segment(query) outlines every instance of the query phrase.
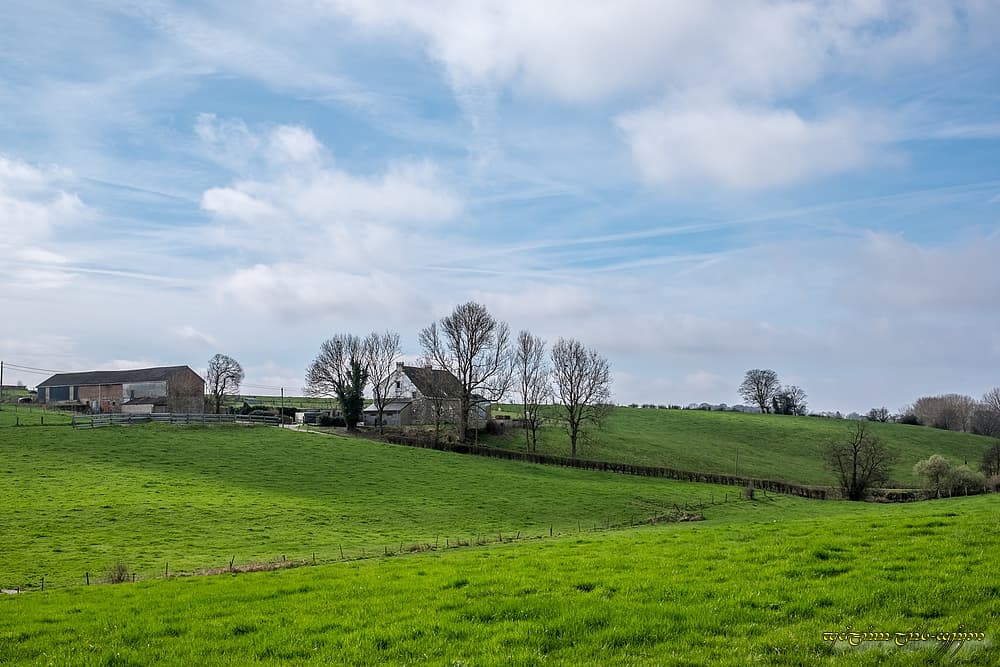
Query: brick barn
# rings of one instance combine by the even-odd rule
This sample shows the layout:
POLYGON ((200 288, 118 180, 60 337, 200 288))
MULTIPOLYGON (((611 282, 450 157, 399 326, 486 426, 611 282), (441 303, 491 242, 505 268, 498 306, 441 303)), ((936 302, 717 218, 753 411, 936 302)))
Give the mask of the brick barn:
POLYGON ((205 381, 187 365, 114 371, 94 371, 56 374, 38 385, 38 402, 54 406, 63 406, 105 413, 118 413, 147 414, 153 412, 204 413, 204 399, 205 381))

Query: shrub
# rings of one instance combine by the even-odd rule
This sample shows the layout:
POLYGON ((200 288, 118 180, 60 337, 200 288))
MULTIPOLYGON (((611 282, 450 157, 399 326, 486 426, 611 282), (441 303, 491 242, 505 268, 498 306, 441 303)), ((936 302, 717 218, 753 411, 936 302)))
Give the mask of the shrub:
POLYGON ((119 560, 107 571, 106 579, 107 583, 117 584, 126 582, 130 580, 130 574, 128 566, 123 561, 119 560))
POLYGON ((922 425, 920 420, 915 414, 909 413, 907 414, 899 415, 898 423, 902 424, 911 425, 922 425))
POLYGON ((951 493, 954 495, 961 495, 978 494, 984 492, 987 487, 987 478, 980 472, 971 470, 968 466, 962 465, 954 469, 951 476, 951 493))
POLYGON ((1000 491, 1000 475, 995 475, 990 478, 988 484, 991 491, 995 493, 1000 491))
POLYGON ((494 419, 486 421, 486 432, 491 435, 502 435, 506 433, 506 423, 502 421, 498 421, 494 419))
POLYGON ((318 425, 324 427, 345 427, 347 422, 341 417, 333 417, 327 413, 323 413, 318 416, 317 423, 318 425))
POLYGON ((938 454, 934 454, 927 459, 919 461, 914 466, 913 470, 915 475, 925 478, 924 486, 927 491, 937 497, 951 491, 951 481, 953 470, 951 466, 945 458, 938 454))

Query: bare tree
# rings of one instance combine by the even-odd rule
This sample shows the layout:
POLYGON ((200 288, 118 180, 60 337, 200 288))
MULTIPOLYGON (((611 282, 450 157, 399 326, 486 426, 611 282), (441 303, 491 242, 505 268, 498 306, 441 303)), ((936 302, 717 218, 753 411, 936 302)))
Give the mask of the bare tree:
POLYGON ((454 399, 450 396, 448 391, 450 383, 446 383, 446 374, 439 372, 434 372, 433 361, 425 357, 416 362, 421 366, 432 371, 425 376, 424 399, 424 412, 421 416, 421 421, 425 422, 429 415, 434 424, 434 442, 439 444, 444 424, 449 423, 454 423, 456 415, 453 406, 454 399))
POLYGON ((938 396, 927 396, 917 399, 912 406, 913 412, 922 424, 942 429, 960 431, 971 431, 973 419, 977 405, 975 400, 969 396, 957 394, 946 394, 938 396))
POLYGON ((973 414, 971 432, 978 434, 1000 438, 1000 387, 996 387, 985 393, 982 398, 982 402, 977 406, 973 414))
POLYGON ((807 395, 801 387, 790 385, 788 386, 780 387, 772 401, 774 412, 779 414, 804 416, 807 412, 807 395))
POLYGON ((996 412, 1000 413, 1000 387, 994 387, 994 388, 985 393, 982 398, 982 403, 986 405, 986 407, 996 412))
POLYGON ((891 416, 887 408, 883 406, 880 408, 872 408, 866 415, 867 421, 885 423, 890 422, 891 416))
POLYGON ((515 373, 522 404, 522 416, 526 440, 526 450, 532 451, 537 449, 537 432, 541 422, 541 407, 551 395, 550 372, 545 353, 545 342, 540 338, 522 330, 518 335, 514 351, 515 373))
POLYGON ((988 476, 992 477, 1000 475, 1000 438, 992 443, 988 449, 984 453, 981 468, 983 473, 988 476))
POLYGON ((219 415, 225 395, 237 392, 245 376, 242 367, 235 359, 223 354, 216 354, 209 361, 206 377, 206 382, 210 394, 213 398, 215 413, 219 415))
POLYGON ((779 379, 775 371, 768 369, 753 369, 746 372, 744 379, 739 388, 739 393, 745 400, 758 406, 763 414, 771 411, 773 401, 780 387, 779 379))
POLYGON ((365 347, 363 342, 358 336, 351 334, 338 334, 322 343, 320 352, 307 369, 306 376, 306 392, 314 396, 336 396, 344 413, 345 422, 349 430, 356 430, 357 423, 361 420, 364 404, 363 392, 368 379, 367 369, 365 363, 365 347))
POLYGON ((390 390, 396 361, 401 354, 399 333, 387 331, 383 333, 373 332, 364 340, 364 353, 365 365, 372 388, 373 406, 377 412, 377 421, 380 433, 384 433, 383 416, 385 407, 391 399, 390 390))
POLYGON ((888 481, 889 468, 895 459, 893 454, 878 437, 868 431, 867 421, 856 421, 847 440, 828 443, 825 447, 823 453, 826 464, 835 476, 845 497, 855 501, 864 500, 869 490, 888 481))
POLYGON ((467 437, 470 410, 473 403, 473 394, 478 394, 489 400, 499 400, 510 391, 513 374, 512 354, 509 328, 506 323, 496 320, 483 305, 473 302, 469 302, 456 307, 451 314, 423 329, 419 335, 419 341, 426 355, 436 365, 452 373, 461 383, 459 435, 463 443, 467 437))
POLYGON ((576 458, 578 439, 590 424, 599 425, 611 410, 610 399, 610 368, 607 360, 592 349, 585 348, 578 340, 560 338, 553 347, 551 354, 553 370, 555 399, 564 407, 567 427, 571 443, 571 455, 576 458))
POLYGON ((985 405, 987 404, 981 404, 974 412, 972 420, 971 432, 977 435, 982 435, 1000 438, 1000 411, 995 411, 985 405))

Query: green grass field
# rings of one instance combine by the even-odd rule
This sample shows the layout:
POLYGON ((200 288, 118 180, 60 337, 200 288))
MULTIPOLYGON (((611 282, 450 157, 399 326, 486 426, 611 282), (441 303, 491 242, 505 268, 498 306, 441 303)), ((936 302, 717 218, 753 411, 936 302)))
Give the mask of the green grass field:
MULTIPOLYGON (((633 664, 924 665, 948 647, 937 641, 838 643, 824 641, 823 632, 854 630, 882 632, 983 631, 988 641, 950 647, 949 664, 998 665, 1000 526, 996 495, 899 505, 811 501, 773 494, 743 501, 738 489, 533 465, 262 427, 180 427, 155 424, 75 431, 64 425, 13 427, 12 410, 0 412, 0 587, 27 589, 20 595, 0 595, 0 663, 111 665, 174 664, 633 664), (172 574, 281 559, 310 562, 315 553, 318 565, 264 573, 162 578, 166 562, 172 574), (704 503, 705 522, 625 527, 684 504, 704 503), (96 585, 118 559, 138 574, 138 583, 84 586, 86 571, 96 585), (443 548, 479 540, 493 544, 443 548), (437 548, 409 554, 412 545, 437 548)), ((758 428, 762 440, 790 443, 804 426, 845 423, 742 415, 635 410, 620 412, 607 432, 641 453, 663 425, 646 421, 668 414, 675 431, 686 431, 704 461, 713 430, 736 439, 758 428)), ((894 447, 916 447, 970 439, 928 429, 891 427, 894 447)), ((48 423, 69 417, 34 410, 15 413, 48 423)))
MULTIPOLYGON (((279 559, 340 559, 341 548, 350 557, 437 542, 543 534, 575 531, 580 527, 628 523, 669 512, 674 504, 736 498, 739 489, 678 483, 468 457, 333 436, 313 435, 263 427, 182 427, 153 424, 88 430, 53 427, 0 427, 0 588, 38 587, 43 576, 50 587, 83 584, 86 571, 99 578, 119 558, 142 576, 223 566, 235 556, 235 565, 279 559)), ((808 504, 804 501, 781 499, 793 511, 808 504)), ((723 512, 749 511, 733 502, 723 512)))
MULTIPOLYGON (((0 410, 0 429, 7 427, 14 427, 17 423, 23 426, 56 425, 63 425, 72 423, 70 413, 58 410, 51 410, 35 404, 6 404, 0 410)), ((14 438, 13 432, 0 431, 0 438, 14 438)))
MULTIPOLYGON (((578 456, 582 458, 664 466, 695 471, 735 474, 739 450, 739 474, 806 484, 831 485, 834 481, 823 465, 820 452, 825 443, 845 437, 855 422, 820 418, 678 410, 617 408, 602 429, 593 431, 589 440, 579 445, 578 456)), ((902 488, 920 486, 911 469, 916 462, 937 452, 957 464, 967 461, 975 469, 992 440, 984 437, 923 427, 892 424, 870 423, 869 427, 899 456, 892 470, 892 485, 902 488)), ((569 439, 564 430, 554 425, 541 429, 538 445, 538 452, 569 456, 569 439)), ((515 430, 507 436, 482 437, 481 442, 495 446, 523 450, 525 446, 523 430, 515 430)), ((516 407, 507 406, 505 412, 517 416, 516 407)))
POLYGON ((1000 536, 994 496, 894 506, 864 505, 839 502, 812 503, 815 516, 790 515, 782 504, 756 503, 759 512, 698 523, 675 524, 463 550, 453 550, 255 574, 224 575, 30 593, 0 598, 0 655, 14 663, 101 665, 277 664, 602 665, 994 665, 999 663, 1000 586, 996 582, 1000 536), (960 631, 984 632, 986 640, 957 645, 915 638, 898 647, 896 633, 931 633, 960 631), (890 641, 868 641, 859 646, 823 640, 824 633, 852 630, 890 633, 890 641))

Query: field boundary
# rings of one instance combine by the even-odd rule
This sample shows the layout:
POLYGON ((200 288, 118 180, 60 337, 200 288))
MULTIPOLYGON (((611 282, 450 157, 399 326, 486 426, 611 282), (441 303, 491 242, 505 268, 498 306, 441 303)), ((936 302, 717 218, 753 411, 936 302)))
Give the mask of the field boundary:
POLYGON ((684 481, 746 487, 818 500, 826 500, 831 497, 827 488, 802 485, 772 480, 724 474, 697 472, 664 467, 590 460, 464 444, 453 444, 423 440, 398 434, 386 434, 384 439, 392 444, 516 461, 640 476, 666 478, 684 481))
POLYGON ((103 427, 117 425, 129 425, 153 422, 177 425, 214 425, 225 424, 278 426, 278 417, 266 415, 212 414, 165 413, 139 414, 125 414, 115 413, 77 416, 72 416, 72 425, 74 429, 103 427))

